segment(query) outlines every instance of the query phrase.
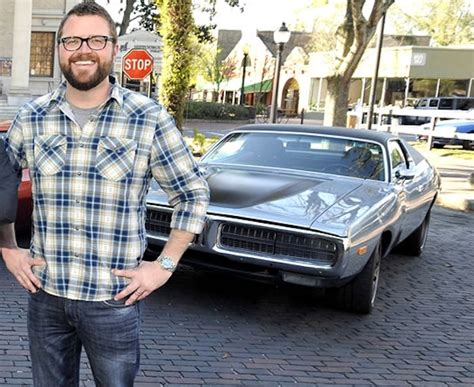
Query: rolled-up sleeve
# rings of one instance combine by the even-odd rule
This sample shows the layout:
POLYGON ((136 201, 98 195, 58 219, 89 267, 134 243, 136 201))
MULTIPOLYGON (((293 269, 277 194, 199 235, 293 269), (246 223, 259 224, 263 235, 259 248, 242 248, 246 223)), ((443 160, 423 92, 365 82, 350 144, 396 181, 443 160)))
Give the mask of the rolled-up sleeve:
POLYGON ((209 188, 181 134, 175 125, 173 120, 165 111, 161 111, 158 118, 151 153, 151 168, 152 174, 160 186, 167 194, 170 205, 174 207, 171 224, 171 228, 198 234, 202 231, 209 200, 209 188))
POLYGON ((17 192, 21 177, 20 172, 14 169, 6 152, 3 139, 0 139, 0 224, 7 224, 15 222, 18 197, 17 192))

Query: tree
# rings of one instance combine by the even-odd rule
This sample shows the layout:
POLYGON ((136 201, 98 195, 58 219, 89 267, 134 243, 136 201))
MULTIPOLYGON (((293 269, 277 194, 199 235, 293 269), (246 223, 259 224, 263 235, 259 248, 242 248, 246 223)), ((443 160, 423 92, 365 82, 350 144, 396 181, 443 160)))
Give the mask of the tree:
MULTIPOLYGON (((258 86, 258 90, 256 90, 255 97, 255 105, 259 114, 262 113, 263 108, 266 112, 267 106, 266 102, 264 99, 265 92, 263 88, 264 88, 264 81, 268 79, 271 73, 271 71, 274 67, 274 62, 271 56, 267 53, 263 59, 260 65, 260 81, 258 86)), ((257 73, 257 65, 260 64, 255 61, 254 72, 257 73)))
MULTIPOLYGON (((145 28, 155 28, 162 38, 163 44, 163 60, 162 73, 160 77, 160 101, 174 117, 178 128, 182 130, 184 109, 187 94, 191 83, 193 69, 192 62, 194 58, 193 51, 193 38, 200 40, 210 39, 209 31, 216 26, 210 26, 207 33, 205 28, 201 29, 195 25, 192 12, 193 8, 192 0, 126 0, 123 18, 120 27, 120 33, 124 34, 133 18, 131 16, 134 11, 139 13, 138 17, 142 16, 141 25, 145 28), (145 19, 143 22, 143 15, 148 15, 145 19)), ((202 3, 208 5, 207 9, 210 13, 210 22, 215 14, 216 0, 201 0, 202 3)), ((229 5, 234 7, 239 6, 239 0, 225 0, 229 5)))
POLYGON ((331 2, 322 0, 313 0, 312 6, 307 9, 298 11, 304 15, 311 13, 312 21, 312 38, 305 48, 307 52, 313 52, 330 51, 334 49, 336 42, 336 31, 338 26, 343 20, 345 1, 335 1, 331 2))
POLYGON ((191 75, 191 63, 193 58, 192 51, 192 41, 194 22, 192 11, 192 0, 155 0, 161 12, 161 25, 159 31, 163 41, 163 62, 162 73, 160 79, 160 101, 175 119, 178 128, 182 130, 185 102, 190 83, 191 75))
POLYGON ((205 80, 214 84, 216 90, 213 95, 213 101, 217 102, 218 97, 221 85, 223 81, 233 78, 237 67, 237 60, 233 57, 229 57, 224 60, 220 60, 220 51, 215 44, 208 44, 202 46, 200 60, 201 74, 205 80))
MULTIPOLYGON (((116 23, 116 25, 119 29, 118 35, 120 36, 126 34, 131 22, 138 19, 140 27, 147 31, 154 31, 159 27, 160 21, 159 13, 156 4, 155 0, 120 0, 121 6, 125 2, 125 6, 119 10, 119 13, 123 13, 121 21, 116 23)), ((110 4, 111 0, 106 1, 110 4)))
MULTIPOLYGON (((119 36, 124 35, 130 27, 130 23, 135 20, 139 20, 139 24, 142 29, 152 32, 159 30, 161 21, 159 9, 155 0, 120 0, 120 5, 125 2, 124 7, 118 12, 123 13, 121 21, 116 23, 119 30, 119 36)), ((194 33, 199 42, 211 42, 213 39, 212 32, 217 26, 212 22, 216 14, 216 4, 217 0, 194 0, 193 9, 196 8, 207 14, 209 18, 208 24, 194 26, 194 33)), ((239 3, 240 0, 224 0, 230 7, 239 7, 242 12, 243 8, 239 3)), ((111 0, 106 1, 110 4, 111 0)))
POLYGON ((471 9, 473 3, 465 0, 446 0, 442 1, 434 0, 425 0, 419 2, 416 8, 412 12, 408 13, 404 11, 398 6, 394 6, 394 13, 398 16, 402 16, 397 18, 402 25, 398 27, 405 32, 408 30, 415 30, 428 33, 431 37, 434 44, 440 46, 446 46, 456 44, 468 43, 472 44, 474 41, 474 31, 472 27, 474 24, 474 15, 471 9))
POLYGON ((336 31, 336 40, 334 54, 334 69, 331 75, 327 79, 327 91, 325 107, 324 125, 329 126, 345 126, 346 122, 346 115, 348 104, 348 96, 351 79, 370 40, 374 36, 377 25, 383 15, 389 7, 393 4, 395 0, 374 0, 373 4, 370 8, 369 17, 366 19, 363 13, 363 8, 366 0, 347 0, 344 19, 341 25, 339 25, 336 31))

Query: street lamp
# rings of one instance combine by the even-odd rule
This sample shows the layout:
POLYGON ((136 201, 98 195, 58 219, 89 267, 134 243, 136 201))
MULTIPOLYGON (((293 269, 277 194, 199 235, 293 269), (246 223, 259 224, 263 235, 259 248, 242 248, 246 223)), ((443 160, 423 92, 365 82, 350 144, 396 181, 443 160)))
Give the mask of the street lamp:
MULTIPOLYGON (((372 125, 373 121, 375 100, 376 96, 376 92, 380 62, 382 46, 383 46, 383 39, 385 22, 386 14, 386 10, 384 12, 378 26, 378 32, 376 50, 376 59, 374 71, 372 79, 369 100, 369 110, 367 120, 367 129, 372 129, 372 125)), ((379 112, 379 123, 381 123, 381 117, 379 112)), ((380 105, 380 100, 379 105, 380 105)))
POLYGON ((283 22, 281 26, 278 30, 274 31, 274 40, 277 45, 277 52, 275 68, 273 80, 272 98, 270 114, 270 122, 275 123, 277 116, 277 106, 278 94, 279 82, 281 66, 281 60, 283 48, 285 43, 287 43, 290 37, 291 33, 283 22))
POLYGON ((242 75, 241 95, 240 98, 240 105, 244 105, 245 96, 244 95, 245 77, 246 73, 247 61, 250 47, 247 43, 243 48, 243 55, 244 55, 242 63, 243 70, 242 75))

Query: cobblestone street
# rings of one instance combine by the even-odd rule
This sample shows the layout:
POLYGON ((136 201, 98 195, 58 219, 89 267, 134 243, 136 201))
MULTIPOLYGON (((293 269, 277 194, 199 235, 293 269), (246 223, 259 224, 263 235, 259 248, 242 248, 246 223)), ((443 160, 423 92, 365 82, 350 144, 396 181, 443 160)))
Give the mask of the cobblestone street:
MULTIPOLYGON (((425 253, 418 259, 391 254, 383 263, 379 296, 375 311, 370 316, 360 316, 331 308, 326 298, 301 289, 274 286, 198 272, 184 268, 178 272, 167 286, 149 297, 146 303, 142 331, 142 364, 136 386, 183 385, 318 385, 472 386, 474 382, 474 309, 472 233, 468 231, 474 229, 473 214, 452 211, 436 207, 433 212, 431 231, 425 253)), ((25 318, 27 295, 15 283, 2 264, 0 282, 2 304, 0 318, 0 385, 32 385, 29 363, 25 318)), ((84 386, 93 386, 91 373, 85 360, 81 375, 84 386)))

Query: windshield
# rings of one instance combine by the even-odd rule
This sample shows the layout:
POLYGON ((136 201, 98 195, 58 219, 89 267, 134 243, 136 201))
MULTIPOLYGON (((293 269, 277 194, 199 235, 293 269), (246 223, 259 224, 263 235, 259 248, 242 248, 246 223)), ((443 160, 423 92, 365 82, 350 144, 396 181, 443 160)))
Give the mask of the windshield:
POLYGON ((235 165, 281 168, 314 172, 319 172, 377 180, 385 180, 385 175, 382 148, 380 144, 367 141, 345 138, 302 134, 247 132, 233 134, 220 143, 201 160, 205 163, 213 163, 235 165))

